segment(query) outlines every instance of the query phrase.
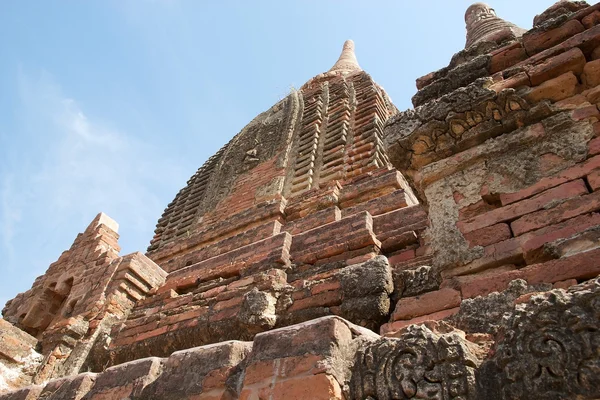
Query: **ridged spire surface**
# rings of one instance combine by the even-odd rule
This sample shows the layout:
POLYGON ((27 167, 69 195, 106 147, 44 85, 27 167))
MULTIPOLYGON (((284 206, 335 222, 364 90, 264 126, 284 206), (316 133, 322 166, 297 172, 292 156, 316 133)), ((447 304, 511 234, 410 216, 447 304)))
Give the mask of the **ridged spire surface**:
POLYGON ((342 52, 338 60, 334 65, 329 71, 360 71, 362 70, 358 63, 354 50, 355 50, 355 46, 353 40, 347 40, 343 46, 342 52))

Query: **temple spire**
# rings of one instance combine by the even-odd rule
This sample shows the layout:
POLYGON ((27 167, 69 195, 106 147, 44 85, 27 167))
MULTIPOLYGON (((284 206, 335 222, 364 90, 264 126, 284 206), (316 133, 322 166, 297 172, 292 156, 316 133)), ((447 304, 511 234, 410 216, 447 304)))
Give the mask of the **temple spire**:
POLYGON ((465 19, 467 32, 466 48, 483 41, 490 41, 498 43, 510 39, 514 39, 523 35, 525 30, 496 16, 495 10, 485 3, 475 3, 468 8, 465 15, 465 19))
POLYGON ((329 71, 360 71, 362 70, 358 63, 354 50, 355 48, 354 42, 352 40, 348 40, 344 43, 342 52, 338 60, 334 65, 329 71))

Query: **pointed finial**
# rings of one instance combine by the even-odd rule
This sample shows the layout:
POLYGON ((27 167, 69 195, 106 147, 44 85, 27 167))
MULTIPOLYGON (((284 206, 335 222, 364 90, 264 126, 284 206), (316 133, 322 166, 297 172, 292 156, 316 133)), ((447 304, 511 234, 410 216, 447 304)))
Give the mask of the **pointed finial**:
POLYGON ((467 33, 466 48, 483 41, 501 42, 508 39, 513 39, 522 36, 525 30, 509 22, 497 17, 495 10, 485 3, 478 2, 470 6, 466 11, 465 18, 467 33))
POLYGON ((362 70, 359 65, 354 51, 355 47, 353 40, 348 40, 344 43, 342 52, 338 60, 334 65, 329 71, 360 71, 362 70))

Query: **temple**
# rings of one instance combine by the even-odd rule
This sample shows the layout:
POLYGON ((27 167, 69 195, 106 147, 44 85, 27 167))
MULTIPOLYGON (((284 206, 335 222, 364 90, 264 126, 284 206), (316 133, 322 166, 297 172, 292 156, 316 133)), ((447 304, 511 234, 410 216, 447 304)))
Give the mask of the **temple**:
POLYGON ((102 212, 32 287, 6 304, 0 323, 0 400, 101 399, 347 399, 600 399, 600 6, 580 1, 560 1, 535 17, 532 30, 525 30, 497 16, 490 6, 477 2, 466 11, 466 45, 444 68, 417 79, 412 109, 400 112, 380 85, 359 66, 353 41, 347 41, 334 65, 255 118, 196 171, 159 218, 147 251, 120 256, 118 224, 102 212))

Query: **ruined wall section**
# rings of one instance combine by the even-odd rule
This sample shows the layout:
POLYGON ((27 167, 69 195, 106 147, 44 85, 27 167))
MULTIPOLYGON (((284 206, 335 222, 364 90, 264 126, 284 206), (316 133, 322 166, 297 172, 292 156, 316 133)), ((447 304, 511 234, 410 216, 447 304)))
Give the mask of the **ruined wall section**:
POLYGON ((505 309, 504 317, 490 320, 495 329, 493 334, 476 333, 472 323, 481 315, 469 314, 467 305, 461 306, 463 331, 443 322, 430 322, 406 327, 386 338, 337 317, 326 317, 287 327, 257 334, 252 341, 230 341, 178 351, 165 358, 145 358, 111 367, 100 373, 83 373, 0 394, 0 400, 71 399, 99 400, 118 398, 141 399, 173 399, 190 398, 215 399, 340 399, 409 399, 413 398, 486 400, 531 399, 595 399, 599 393, 597 304, 600 299, 600 281, 596 279, 569 288, 518 295, 522 282, 515 282, 507 292, 478 298, 479 302, 505 309))
POLYGON ((164 282, 166 273, 141 253, 135 253, 122 257, 118 255, 120 248, 118 244, 118 224, 103 213, 97 216, 83 233, 79 234, 70 249, 62 254, 58 261, 52 264, 44 275, 38 278, 31 289, 8 302, 3 311, 4 319, 36 337, 35 348, 45 357, 33 374, 33 381, 38 382, 54 377, 77 373, 81 367, 98 336, 109 331, 112 324, 126 317, 133 306, 164 282))
MULTIPOLYGON (((416 80, 419 91, 413 99, 416 108, 393 117, 386 126, 385 139, 392 163, 408 177, 427 206, 431 227, 427 234, 434 249, 433 266, 443 279, 438 289, 418 296, 403 296, 396 305, 390 323, 382 328, 382 332, 391 332, 412 323, 448 318, 457 313, 462 301, 492 292, 505 290, 513 279, 523 279, 530 285, 553 284, 563 288, 600 274, 598 178, 600 171, 600 114, 598 110, 600 83, 600 7, 577 2, 568 7, 561 2, 536 19, 538 25, 517 39, 478 43, 456 55, 449 67, 416 80)), ((414 273, 405 274, 411 280, 414 273)))

